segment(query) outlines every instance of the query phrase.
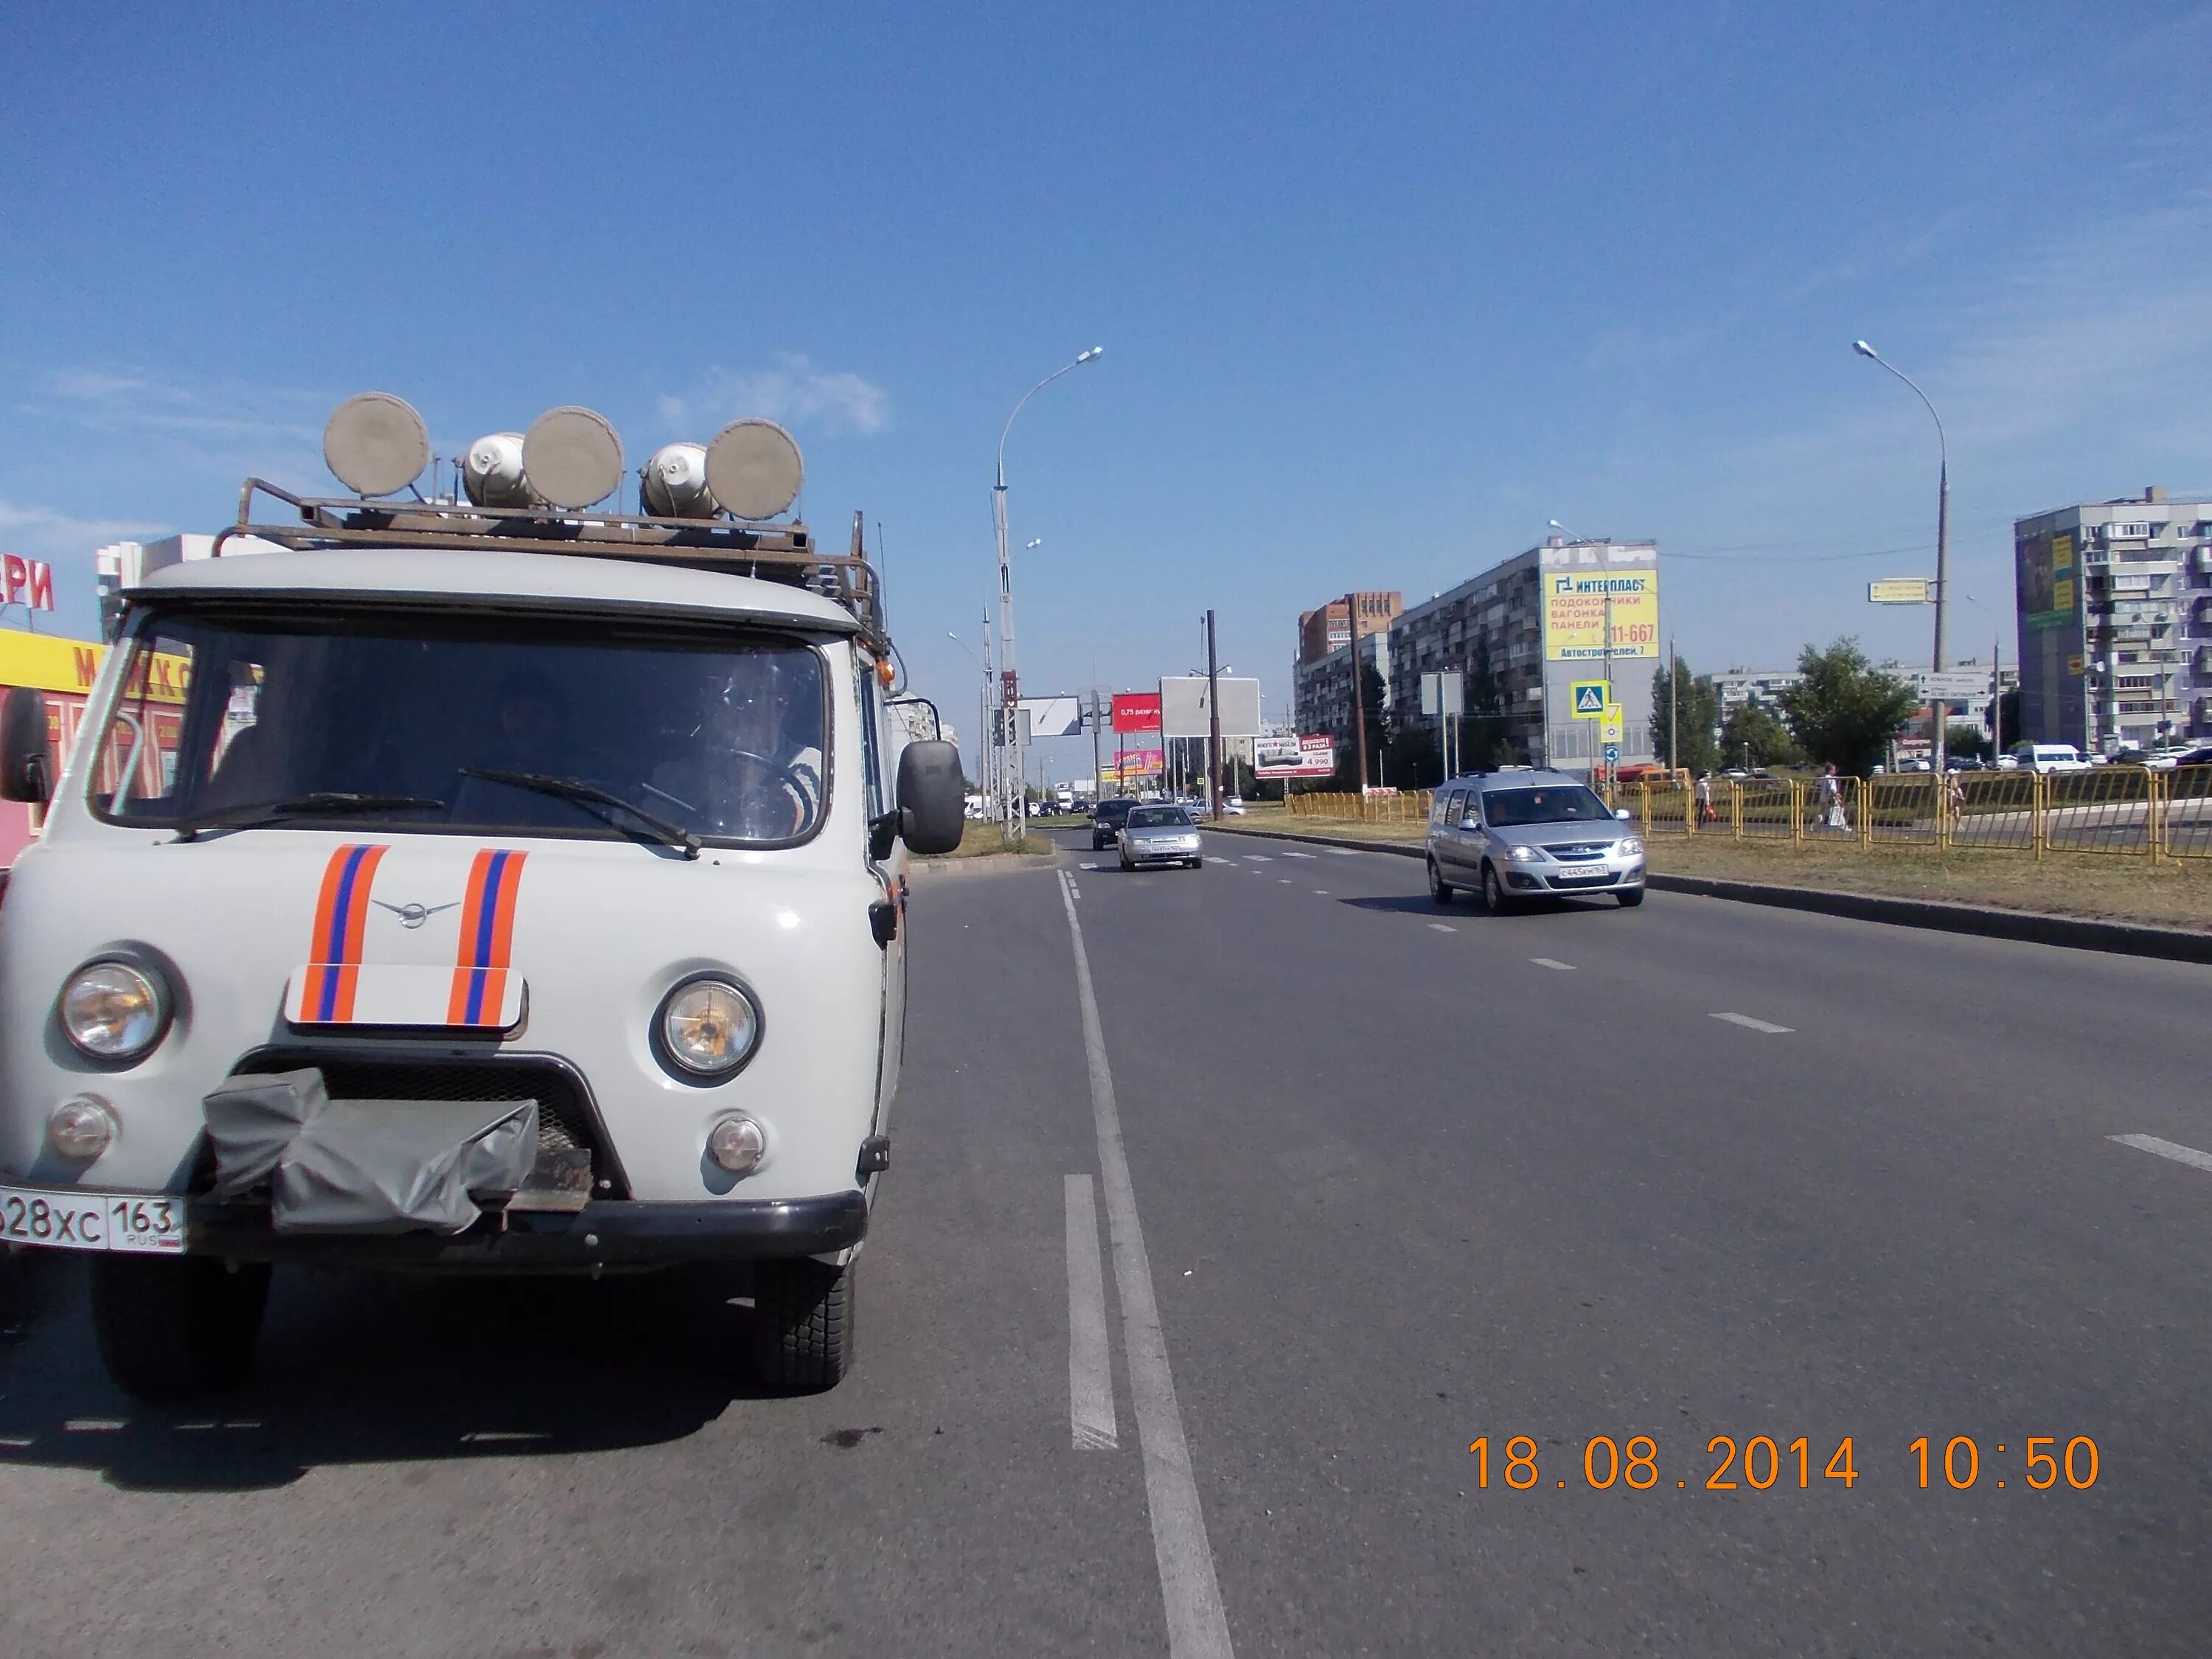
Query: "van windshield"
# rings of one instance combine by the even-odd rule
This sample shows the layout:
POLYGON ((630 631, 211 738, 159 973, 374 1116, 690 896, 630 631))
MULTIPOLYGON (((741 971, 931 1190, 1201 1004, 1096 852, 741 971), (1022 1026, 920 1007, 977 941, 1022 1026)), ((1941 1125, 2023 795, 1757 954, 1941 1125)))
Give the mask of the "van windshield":
POLYGON ((1613 813, 1595 793, 1582 785, 1483 791, 1481 799, 1485 815, 1492 827, 1511 827, 1554 823, 1612 820, 1613 813))
POLYGON ((364 822, 412 832, 637 838, 760 846, 793 843, 812 836, 827 806, 828 679, 819 650, 796 639, 594 618, 511 618, 356 609, 262 614, 225 606, 153 612, 133 630, 112 729, 92 780, 92 810, 112 823, 195 831, 230 826, 313 827, 364 822))

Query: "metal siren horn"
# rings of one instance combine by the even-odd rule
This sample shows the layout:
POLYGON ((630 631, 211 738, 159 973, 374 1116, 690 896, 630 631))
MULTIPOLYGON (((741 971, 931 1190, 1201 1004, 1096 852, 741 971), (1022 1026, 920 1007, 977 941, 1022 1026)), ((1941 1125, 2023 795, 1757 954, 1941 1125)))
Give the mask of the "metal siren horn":
POLYGON ((522 434, 502 431, 481 436, 470 444, 461 460, 462 483, 470 501, 478 507, 497 508, 526 508, 540 504, 532 489, 524 466, 522 434))
POLYGON ((707 482, 707 449, 702 445, 684 441, 664 445, 653 454, 641 472, 641 494, 645 510, 653 516, 708 519, 720 517, 722 507, 707 482))
POLYGON ((547 411, 532 422, 522 439, 522 462, 528 487, 550 506, 572 509, 591 507, 613 494, 619 485, 623 468, 621 441, 610 423, 594 411, 577 406, 565 406, 547 411))
POLYGON ((373 392, 356 395, 342 403, 329 418, 323 437, 324 455, 330 471, 349 489, 365 497, 388 495, 410 486, 428 465, 429 455, 427 431, 420 416, 407 402, 392 394, 373 392))
POLYGON ((752 417, 732 422, 719 432, 707 448, 705 464, 706 484, 723 508, 741 520, 767 520, 786 512, 797 499, 804 479, 803 459, 796 442, 786 430, 773 422, 752 417))

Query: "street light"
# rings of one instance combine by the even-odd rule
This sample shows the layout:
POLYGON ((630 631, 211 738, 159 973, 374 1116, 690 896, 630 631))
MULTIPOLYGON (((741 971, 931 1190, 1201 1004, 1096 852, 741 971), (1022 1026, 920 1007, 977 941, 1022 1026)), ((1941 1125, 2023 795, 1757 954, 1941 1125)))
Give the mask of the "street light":
MULTIPOLYGON (((1883 359, 1868 341, 1854 341, 1853 351, 1875 362, 1905 384, 1924 404, 1936 425, 1939 444, 1939 489, 1933 657, 1933 669, 1939 676, 1945 668, 1948 504, 1948 448, 1942 424, 1934 405, 1916 382, 1883 359)), ((1945 726, 1948 713, 1939 688, 1930 688, 1936 691, 1931 700, 1933 715, 1932 771, 1940 779, 1945 766, 1945 726)))
POLYGON ((1993 658, 1991 684, 1990 726, 1993 759, 2003 751, 2002 719, 2002 622, 1991 609, 1974 596, 1962 590, 1961 596, 1989 617, 1993 628, 1993 658))
POLYGON ((982 677, 979 696, 979 720, 977 727, 978 755, 977 790, 987 793, 990 787, 990 771, 988 756, 989 729, 988 716, 992 690, 990 665, 987 659, 989 648, 987 614, 982 635, 986 657, 979 658, 957 634, 947 630, 947 636, 976 663, 982 677))
POLYGON ((1101 345, 1081 351, 1073 361, 1038 381, 1018 401, 1004 425, 999 444, 994 501, 1000 585, 1000 716, 1005 739, 1015 764, 1001 769, 1001 832, 1008 841, 1018 843, 1026 833, 1026 806, 1018 715, 1018 686, 1007 531, 1005 450, 1010 428, 1029 400, 1048 384, 1103 354, 1101 345))

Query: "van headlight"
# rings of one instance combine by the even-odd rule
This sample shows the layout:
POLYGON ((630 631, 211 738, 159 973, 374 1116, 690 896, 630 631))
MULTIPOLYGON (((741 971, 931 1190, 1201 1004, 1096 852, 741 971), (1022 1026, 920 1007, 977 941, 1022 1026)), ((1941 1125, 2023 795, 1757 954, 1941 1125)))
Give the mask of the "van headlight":
POLYGON ((750 994, 728 979, 700 975, 677 985, 662 1001, 653 1021, 654 1049, 664 1066, 683 1081, 714 1084, 735 1074, 757 1050, 762 1027, 760 1011, 750 994))
POLYGON ((1522 863, 1542 861, 1544 854, 1534 845, 1523 843, 1516 843, 1510 846, 1509 856, 1513 862, 1522 863))
POLYGON ((1620 838, 1614 850, 1617 856, 1638 856, 1645 854, 1645 844, 1640 837, 1631 836, 1620 838))
POLYGON ((129 1062, 141 1058, 160 1042, 170 1019, 171 1002, 165 988, 153 970, 123 960, 107 959, 85 964, 64 984, 58 1004, 59 1022, 69 1042, 87 1058, 106 1062, 129 1062))

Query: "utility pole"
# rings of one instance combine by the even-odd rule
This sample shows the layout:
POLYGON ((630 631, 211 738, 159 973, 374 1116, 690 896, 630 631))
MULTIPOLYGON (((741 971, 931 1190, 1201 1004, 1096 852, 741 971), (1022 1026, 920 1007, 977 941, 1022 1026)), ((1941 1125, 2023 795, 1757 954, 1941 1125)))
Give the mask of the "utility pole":
POLYGON ((1101 772, 1101 711, 1098 689, 1094 684, 1091 696, 1091 725, 1093 739, 1093 799, 1103 799, 1101 772))
MULTIPOLYGON (((1606 687, 1605 700, 1608 710, 1614 705, 1612 659, 1613 599, 1609 588, 1604 598, 1603 645, 1603 671, 1606 687)), ((1593 777, 1603 763, 1602 748, 1601 744, 1599 756, 1593 760, 1593 777)), ((1601 736, 1603 728, 1601 721, 1601 736)))
POLYGON ((1670 786, 1679 764, 1677 748, 1677 720, 1680 684, 1678 659, 1673 637, 1670 634, 1668 658, 1668 763, 1670 775, 1670 786))
MULTIPOLYGON (((1936 426, 1939 444, 1939 506, 1934 619, 1933 670, 1939 677, 1945 669, 1948 592, 1948 442, 1940 418, 1933 404, 1916 382, 1881 356, 1866 340, 1854 341, 1854 352, 1875 362, 1907 386, 1923 404, 1936 426)), ((1939 686, 1931 681, 1932 744, 1931 767, 1940 799, 1946 763, 1946 726, 1948 711, 1939 686)))
POLYGON ((1356 594, 1347 592, 1346 599, 1350 622, 1350 659, 1358 795, 1364 799, 1367 793, 1366 768, 1367 758, 1364 725, 1363 676, 1359 653, 1359 615, 1356 594))
POLYGON ((1209 608, 1206 614, 1206 646, 1208 669, 1209 743, 1208 776, 1212 817, 1218 821, 1222 817, 1222 738, 1218 694, 1218 664, 1214 611, 1209 608))

